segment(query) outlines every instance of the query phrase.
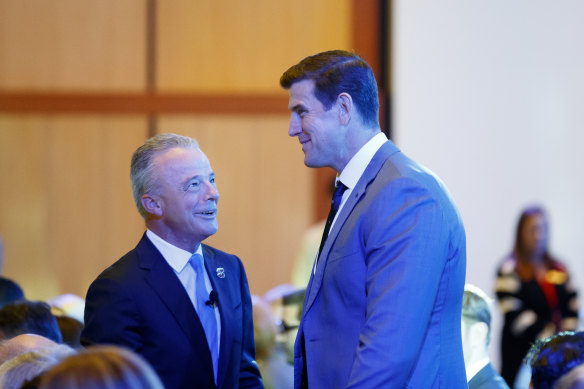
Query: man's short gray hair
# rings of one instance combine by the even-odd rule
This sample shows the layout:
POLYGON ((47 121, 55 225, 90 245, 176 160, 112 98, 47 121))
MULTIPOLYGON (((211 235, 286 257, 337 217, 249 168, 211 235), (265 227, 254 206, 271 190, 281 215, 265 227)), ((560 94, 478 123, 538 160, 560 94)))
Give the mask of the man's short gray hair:
POLYGON ((152 162, 154 155, 158 152, 165 151, 177 147, 199 149, 198 142, 193 138, 170 133, 162 133, 150 138, 134 152, 131 161, 131 170, 130 175, 134 200, 141 215, 145 218, 147 213, 143 207, 141 201, 142 196, 146 193, 150 193, 156 190, 157 183, 154 174, 154 167, 152 162))

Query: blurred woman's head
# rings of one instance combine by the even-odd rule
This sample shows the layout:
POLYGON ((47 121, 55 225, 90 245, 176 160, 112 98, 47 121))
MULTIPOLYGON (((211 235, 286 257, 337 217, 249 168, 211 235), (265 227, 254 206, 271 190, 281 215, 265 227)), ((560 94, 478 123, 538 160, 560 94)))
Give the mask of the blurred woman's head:
POLYGON ((543 257, 547 255, 548 237, 548 225, 546 216, 544 210, 540 207, 533 206, 525 209, 521 215, 517 226, 515 248, 515 252, 517 256, 524 259, 538 257, 543 257))
POLYGON ((114 346, 95 346, 83 351, 76 355, 67 358, 47 372, 42 378, 39 388, 44 389, 75 389, 79 388, 88 389, 164 389, 163 385, 155 372, 146 361, 132 351, 114 346))

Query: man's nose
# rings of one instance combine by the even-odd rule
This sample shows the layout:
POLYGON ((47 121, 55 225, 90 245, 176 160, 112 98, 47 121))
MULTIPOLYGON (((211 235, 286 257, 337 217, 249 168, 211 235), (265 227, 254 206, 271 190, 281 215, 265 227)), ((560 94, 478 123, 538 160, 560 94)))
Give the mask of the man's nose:
POLYGON ((206 183, 207 193, 207 197, 208 199, 217 201, 219 198, 219 193, 215 184, 210 182, 208 182, 206 183))
POLYGON ((289 130, 289 136, 294 137, 294 136, 298 136, 302 131, 302 126, 301 128, 300 120, 297 116, 297 115, 293 113, 290 119, 289 130))

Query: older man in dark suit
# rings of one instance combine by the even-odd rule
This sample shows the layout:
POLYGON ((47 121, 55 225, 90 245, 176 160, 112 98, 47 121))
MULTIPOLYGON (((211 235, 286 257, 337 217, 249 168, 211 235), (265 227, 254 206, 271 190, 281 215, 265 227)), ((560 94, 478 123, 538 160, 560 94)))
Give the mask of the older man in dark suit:
POLYGON ((215 182, 215 175, 207 158, 194 139, 173 134, 161 134, 147 140, 132 156, 131 177, 136 204, 146 223, 147 231, 136 247, 107 269, 92 283, 87 294, 83 343, 109 343, 125 346, 143 355, 156 370, 167 389, 180 388, 263 388, 255 356, 251 301, 245 271, 239 258, 203 244, 202 241, 217 231, 217 204, 219 196, 215 182))

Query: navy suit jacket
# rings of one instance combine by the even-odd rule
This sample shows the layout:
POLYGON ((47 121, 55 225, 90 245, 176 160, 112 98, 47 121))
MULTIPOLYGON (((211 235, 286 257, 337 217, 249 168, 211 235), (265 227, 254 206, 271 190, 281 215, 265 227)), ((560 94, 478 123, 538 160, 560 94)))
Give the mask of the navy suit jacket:
MULTIPOLYGON (((82 344, 87 345, 95 343, 113 344, 127 347, 142 355, 155 369, 167 389, 182 388, 215 388, 211 356, 202 326, 187 293, 172 269, 145 234, 136 247, 103 272, 91 285, 87 293, 85 313, 85 328, 82 334, 82 344)), ((245 271, 239 258, 203 244, 205 265, 214 289, 218 294, 218 306, 221 322, 221 333, 217 384, 217 388, 263 388, 258 367, 255 361, 255 352, 252 317, 252 306, 245 271), (217 276, 217 268, 224 268, 224 279, 217 276)))
POLYGON ((295 388, 301 388, 307 381, 309 389, 366 388, 441 388, 454 389, 467 387, 461 339, 461 307, 465 276, 466 256, 465 233, 460 216, 443 184, 433 174, 402 154, 389 140, 376 153, 343 206, 327 239, 307 289, 305 304, 295 348, 295 388))

